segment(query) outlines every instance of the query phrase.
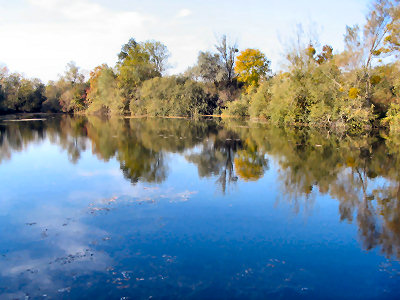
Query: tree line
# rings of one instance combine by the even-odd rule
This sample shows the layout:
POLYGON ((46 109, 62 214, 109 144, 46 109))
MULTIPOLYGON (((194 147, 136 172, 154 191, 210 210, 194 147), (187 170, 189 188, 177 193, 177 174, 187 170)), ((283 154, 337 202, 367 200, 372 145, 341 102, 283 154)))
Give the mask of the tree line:
POLYGON ((400 52, 400 0, 375 0, 371 4, 364 26, 347 26, 344 36, 344 50, 338 53, 329 45, 320 45, 316 39, 307 37, 300 29, 285 53, 287 64, 284 70, 273 75, 270 67, 271 61, 258 49, 239 49, 238 45, 224 35, 216 42, 215 51, 200 51, 196 64, 179 75, 167 76, 169 52, 165 45, 157 41, 139 42, 132 38, 122 46, 116 66, 100 65, 90 72, 90 77, 87 81, 75 63, 69 63, 64 74, 56 81, 50 81, 46 86, 37 79, 29 80, 16 73, 9 73, 5 67, 0 72, 0 112, 54 112, 112 114, 140 116, 177 116, 192 117, 200 115, 214 115, 246 117, 264 119, 274 124, 285 125, 301 125, 332 128, 339 131, 357 131, 383 126, 400 132, 400 63, 398 59, 400 52))

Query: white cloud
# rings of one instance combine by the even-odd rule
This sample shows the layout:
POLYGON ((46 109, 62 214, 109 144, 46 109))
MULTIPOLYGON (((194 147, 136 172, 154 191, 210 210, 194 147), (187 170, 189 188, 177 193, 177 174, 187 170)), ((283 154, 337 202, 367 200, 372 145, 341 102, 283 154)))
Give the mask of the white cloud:
POLYGON ((8 7, 3 13, 7 16, 7 20, 0 20, 0 40, 3 41, 0 50, 0 59, 12 72, 23 72, 26 77, 38 77, 44 81, 57 79, 58 75, 64 72, 66 64, 70 61, 74 61, 88 74, 91 69, 103 63, 114 65, 122 45, 132 37, 139 41, 151 39, 159 40, 166 44, 172 54, 170 58, 170 73, 175 73, 183 71, 195 61, 198 51, 207 46, 207 35, 204 35, 204 29, 193 29, 182 25, 191 21, 183 17, 189 16, 192 12, 188 9, 179 10, 178 15, 167 18, 130 10, 115 10, 90 0, 27 0, 27 4, 22 7, 12 9, 8 7))
POLYGON ((226 33, 238 39, 240 49, 251 47, 260 49, 272 60, 273 70, 277 67, 282 54, 278 36, 286 35, 297 22, 303 23, 307 20, 313 20, 325 28, 321 34, 321 42, 330 44, 336 49, 342 49, 345 24, 363 23, 364 18, 362 10, 365 4, 357 0, 338 0, 334 5, 316 0, 300 1, 285 0, 272 2, 258 0, 256 5, 245 7, 234 5, 228 7, 217 1, 204 1, 200 4, 188 3, 186 7, 177 7, 170 3, 160 0, 132 2, 118 0, 109 5, 107 1, 89 0, 16 0, 0 4, 0 39, 2 43, 0 50, 0 64, 5 63, 11 71, 22 71, 29 77, 38 77, 43 80, 56 79, 58 73, 62 73, 67 63, 72 60, 88 71, 103 62, 114 66, 120 47, 132 37, 139 41, 151 39, 162 41, 171 52, 170 63, 173 67, 169 72, 174 73, 183 71, 195 62, 199 51, 214 49, 215 33, 226 33))
POLYGON ((181 9, 178 14, 177 16, 181 18, 186 17, 192 14, 192 11, 188 9, 184 8, 186 9, 181 9))
POLYGON ((69 1, 29 0, 31 12, 25 11, 26 15, 22 15, 20 20, 5 23, 0 26, 0 40, 7 41, 0 49, 0 58, 14 71, 24 71, 28 77, 37 76, 43 79, 55 79, 58 73, 62 73, 68 61, 73 60, 79 65, 87 69, 91 69, 97 65, 105 62, 112 65, 122 44, 126 42, 132 36, 139 40, 147 39, 149 29, 157 22, 156 18, 133 11, 111 11, 98 4, 87 1, 79 1, 75 0, 69 1))

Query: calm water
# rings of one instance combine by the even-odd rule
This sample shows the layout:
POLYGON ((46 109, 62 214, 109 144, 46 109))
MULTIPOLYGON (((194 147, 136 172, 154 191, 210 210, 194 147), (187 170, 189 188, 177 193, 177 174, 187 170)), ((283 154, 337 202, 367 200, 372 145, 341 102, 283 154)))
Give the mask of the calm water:
POLYGON ((382 136, 335 136, 331 134, 306 130, 284 130, 259 124, 216 120, 193 121, 178 119, 118 119, 102 120, 96 117, 42 116, 35 120, 2 119, 0 123, 0 299, 229 299, 290 299, 400 299, 400 142, 382 136))

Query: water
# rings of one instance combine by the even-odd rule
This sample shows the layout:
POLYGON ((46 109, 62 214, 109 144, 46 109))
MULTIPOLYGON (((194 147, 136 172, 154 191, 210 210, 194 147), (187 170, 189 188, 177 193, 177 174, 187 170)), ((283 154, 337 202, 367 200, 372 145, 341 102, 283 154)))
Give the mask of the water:
POLYGON ((400 295, 400 157, 399 144, 394 136, 383 138, 385 134, 364 136, 341 136, 304 129, 279 129, 260 124, 217 120, 194 121, 178 119, 109 119, 49 115, 45 116, 19 116, 19 122, 9 116, 0 122, 0 299, 13 299, 260 299, 272 298, 285 299, 399 299, 400 295))

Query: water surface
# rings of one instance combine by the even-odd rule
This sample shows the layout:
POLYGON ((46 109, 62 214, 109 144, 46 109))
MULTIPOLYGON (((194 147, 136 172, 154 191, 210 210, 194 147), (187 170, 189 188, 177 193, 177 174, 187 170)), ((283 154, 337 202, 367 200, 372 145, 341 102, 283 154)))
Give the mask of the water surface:
POLYGON ((341 136, 304 129, 280 129, 261 124, 214 119, 195 121, 180 119, 108 119, 50 115, 46 116, 23 116, 3 118, 0 123, 0 299, 244 299, 289 298, 310 299, 400 299, 400 184, 400 143, 383 135, 341 136))

